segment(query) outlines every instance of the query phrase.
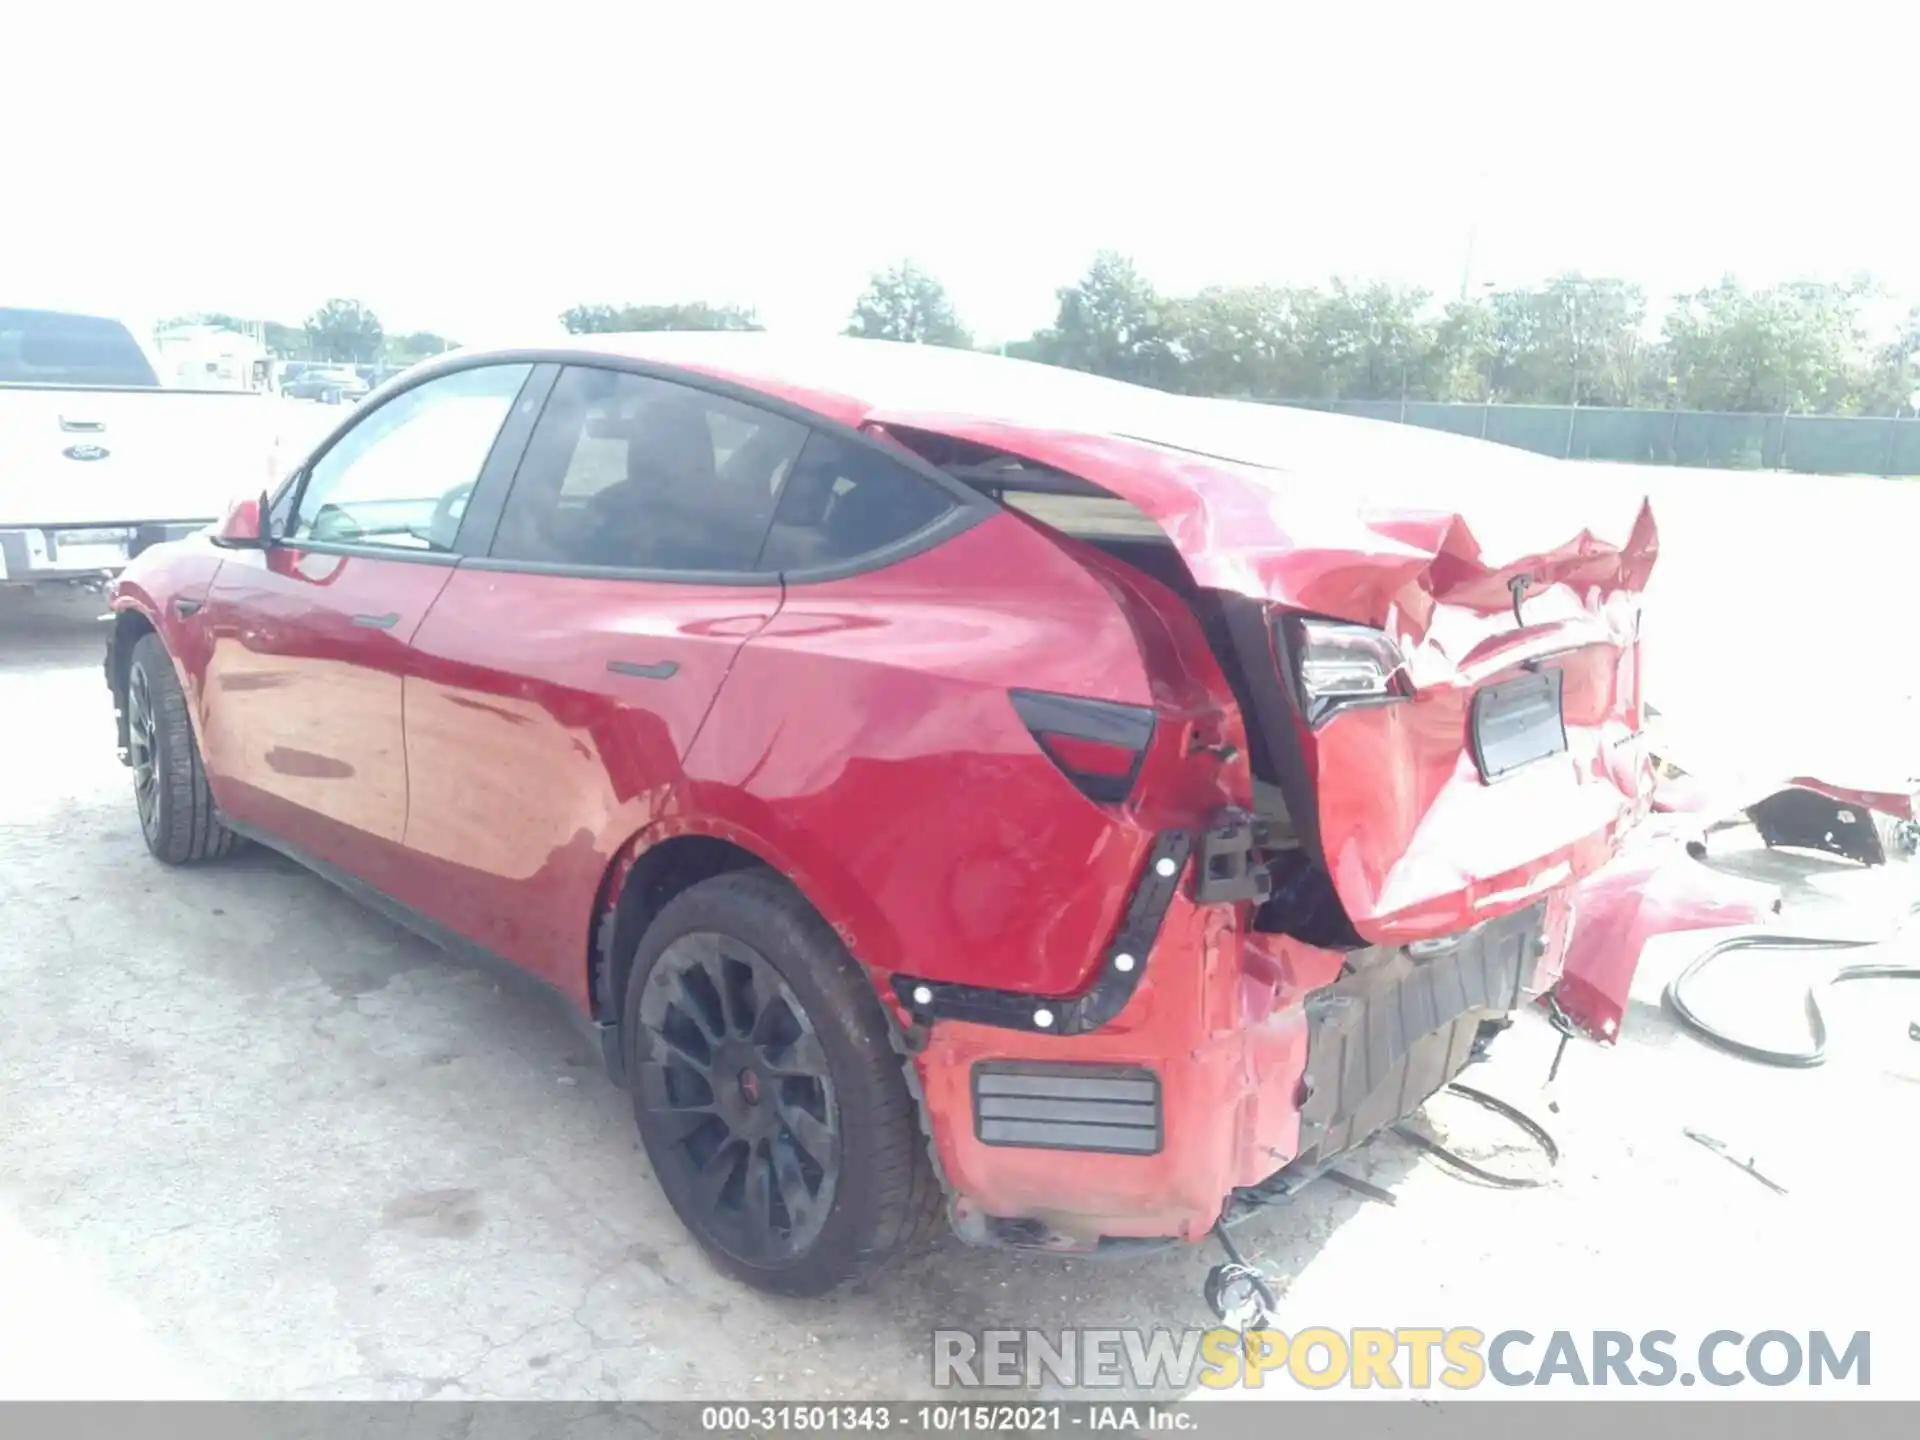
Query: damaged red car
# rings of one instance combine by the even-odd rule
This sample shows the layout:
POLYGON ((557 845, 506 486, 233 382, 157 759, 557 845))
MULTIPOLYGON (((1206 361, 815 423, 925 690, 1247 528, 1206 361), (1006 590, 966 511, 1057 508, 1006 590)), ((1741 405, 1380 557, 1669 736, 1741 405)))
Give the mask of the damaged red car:
POLYGON ((1649 803, 1638 668, 1640 595, 1658 547, 1643 504, 1615 526, 1549 523, 1556 478, 1530 456, 1520 491, 1470 516, 1431 499, 1508 472, 1514 451, 1367 421, 1172 395, 1000 357, 873 342, 666 334, 579 338, 560 348, 455 353, 410 372, 364 401, 272 494, 238 503, 216 528, 141 554, 115 584, 106 667, 146 845, 169 864, 217 859, 243 838, 277 848, 450 950, 517 964, 557 986, 595 1030, 667 1198, 718 1264, 768 1290, 822 1293, 942 1222, 973 1242, 1072 1250, 1205 1235, 1224 1217, 1292 1190, 1446 1084, 1559 976, 1577 883, 1607 863, 1649 803))

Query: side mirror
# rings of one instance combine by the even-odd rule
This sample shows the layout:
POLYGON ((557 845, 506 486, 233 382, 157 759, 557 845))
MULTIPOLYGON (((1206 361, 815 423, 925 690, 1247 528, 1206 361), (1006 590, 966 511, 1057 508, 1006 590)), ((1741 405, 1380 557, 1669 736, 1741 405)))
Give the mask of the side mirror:
POLYGON ((212 535, 213 543, 223 548, 236 549, 266 549, 268 542, 265 520, 268 510, 267 494, 263 492, 257 497, 235 501, 212 535))

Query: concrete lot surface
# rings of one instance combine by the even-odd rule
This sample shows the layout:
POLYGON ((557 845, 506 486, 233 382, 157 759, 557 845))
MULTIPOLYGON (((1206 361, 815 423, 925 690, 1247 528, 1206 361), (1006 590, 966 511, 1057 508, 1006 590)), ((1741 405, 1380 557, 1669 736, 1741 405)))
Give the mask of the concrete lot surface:
MULTIPOLYGON (((540 989, 447 959, 291 865, 255 850, 207 870, 167 871, 143 852, 127 774, 115 761, 92 603, 0 611, 0 1237, 0 1397, 897 1397, 926 1392, 934 1328, 1207 1325, 1198 1290, 1211 1250, 1113 1262, 1057 1261, 941 1247, 825 1302, 775 1302, 721 1278, 686 1238, 651 1179, 626 1107, 558 1001, 540 989)), ((1656 1007, 1662 979, 1695 948, 1688 939, 1650 956, 1621 1047, 1571 1053, 1551 1112, 1540 1089, 1555 1036, 1530 1016, 1471 1078, 1549 1123, 1566 1155, 1553 1187, 1505 1194, 1459 1182, 1394 1138, 1378 1142, 1351 1168, 1396 1192, 1392 1208, 1328 1185, 1246 1226, 1241 1243, 1285 1283, 1280 1325, 1675 1330, 1684 1343, 1711 1329, 1873 1331, 1872 1395, 1920 1395, 1920 1250, 1910 1238, 1920 1112, 1920 1047, 1905 1036, 1920 986, 1852 986, 1830 1002, 1836 1060, 1816 1073, 1767 1071, 1707 1050, 1679 1033, 1656 1007), (1686 1125, 1720 1137, 1788 1189, 1782 1197, 1680 1134, 1686 1125)), ((1795 481, 1771 521, 1738 509, 1735 539, 1702 501, 1667 527, 1690 572, 1666 583, 1674 645, 1712 646, 1720 572, 1781 618, 1732 648, 1780 655, 1781 695, 1813 684, 1807 639, 1866 611, 1875 635, 1861 647, 1893 704, 1916 653, 1898 610, 1865 610, 1855 560, 1912 549, 1914 505, 1863 489, 1847 525, 1808 486, 1795 481), (1785 578, 1772 568, 1807 538, 1854 548, 1785 578)), ((1728 861, 1786 884, 1805 923, 1879 934, 1908 901, 1912 877, 1742 854, 1728 861)), ((1711 993, 1741 1023, 1797 1038, 1798 986, 1828 960, 1730 958, 1743 983, 1711 993)), ((1432 1122, 1492 1165, 1536 1165, 1481 1113, 1443 1097, 1432 1122)), ((1658 662, 1704 708, 1726 656, 1658 662)))

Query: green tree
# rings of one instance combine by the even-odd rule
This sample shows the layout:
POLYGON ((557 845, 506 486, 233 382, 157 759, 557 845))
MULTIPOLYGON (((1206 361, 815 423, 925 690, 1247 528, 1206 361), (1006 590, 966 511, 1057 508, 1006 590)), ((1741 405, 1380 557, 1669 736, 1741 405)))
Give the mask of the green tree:
POLYGON ((1327 292, 1316 292, 1302 335, 1303 356, 1310 372, 1319 376, 1319 394, 1348 399, 1432 398, 1436 391, 1434 323, 1426 316, 1430 296, 1423 290, 1376 282, 1355 287, 1336 278, 1327 292))
POLYGON ((753 310, 730 305, 713 305, 702 301, 659 305, 579 304, 568 309, 559 317, 570 334, 658 331, 758 331, 762 329, 753 310))
POLYGON ((393 364, 410 365, 457 347, 457 342, 432 332, 415 332, 402 336, 387 337, 385 358, 393 364))
POLYGON ((1468 402, 1489 400, 1499 353, 1499 325, 1493 307, 1483 299, 1468 299, 1450 302, 1435 325, 1433 349, 1429 363, 1436 398, 1468 402))
POLYGON ((1194 394, 1238 398, 1306 398, 1318 395, 1317 381, 1306 361, 1302 335, 1313 327, 1317 298, 1314 292, 1272 286, 1212 287, 1167 307, 1167 339, 1179 367, 1179 388, 1194 394))
POLYGON ((1646 300, 1640 288, 1620 279, 1569 273, 1559 275, 1540 288, 1496 292, 1491 302, 1495 326, 1492 392, 1496 400, 1525 403, 1612 406, 1633 404, 1641 396, 1647 346, 1641 332, 1646 320, 1646 300))
POLYGON ((948 294, 940 282, 909 260, 875 274, 857 303, 845 333, 852 336, 970 349, 973 338, 957 317, 948 294))
POLYGON ((263 327, 265 344, 272 354, 281 359, 307 358, 312 354, 309 333, 302 327, 291 326, 275 321, 266 321, 263 327))
POLYGON ((1914 306, 1908 313, 1891 339, 1875 349, 1866 362, 1859 386, 1859 405, 1864 413, 1879 415, 1910 415, 1915 412, 1914 395, 1920 388, 1920 306, 1914 306))
POLYGON ((1170 308, 1127 258, 1113 252, 1100 252, 1082 279, 1057 291, 1058 311, 1054 325, 1034 336, 1030 353, 1053 364, 1143 384, 1167 386, 1177 382, 1179 363, 1169 337, 1170 308))
POLYGON ((1790 410, 1842 412, 1858 408, 1857 388, 1866 381, 1859 313, 1862 285, 1797 282, 1750 290, 1729 276, 1714 287, 1677 298, 1663 325, 1667 358, 1682 406, 1706 410, 1782 412, 1790 410))
POLYGON ((317 359, 338 362, 368 363, 377 359, 382 351, 384 333, 378 317, 369 309, 356 300, 336 298, 329 300, 305 320, 305 328, 310 350, 317 359))
POLYGON ((618 322, 619 310, 608 304, 578 304, 563 312, 559 318, 569 334, 579 334, 616 332, 623 328, 618 322))
POLYGON ((1181 366, 1180 387, 1193 393, 1257 398, 1342 399, 1443 398, 1449 393, 1449 358, 1439 349, 1437 321, 1429 314, 1429 297, 1424 291, 1382 283, 1354 285, 1336 278, 1327 289, 1261 286, 1208 289, 1171 307, 1170 336, 1181 366))

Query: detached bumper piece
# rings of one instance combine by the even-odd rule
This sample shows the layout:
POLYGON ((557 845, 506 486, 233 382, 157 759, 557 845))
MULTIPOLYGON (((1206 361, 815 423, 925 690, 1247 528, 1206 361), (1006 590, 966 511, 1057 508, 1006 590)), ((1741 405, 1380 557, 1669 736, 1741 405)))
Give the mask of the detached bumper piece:
POLYGON ((983 1061, 974 1066, 971 1077, 975 1136, 985 1145, 1151 1156, 1161 1150, 1164 1136, 1160 1081, 1153 1071, 1136 1067, 983 1061))
POLYGON ((1544 902, 1450 939, 1405 949, 1356 951, 1341 979, 1306 998, 1310 1045, 1302 1083, 1300 1154, 1282 1173, 1308 1173, 1415 1110, 1469 1064, 1482 1022, 1499 1019, 1522 1004, 1544 950, 1544 902))
POLYGON ((1768 848, 1788 847, 1834 854, 1870 867, 1887 863, 1887 849, 1871 809, 1833 799, 1811 790, 1790 787, 1750 807, 1746 813, 1768 848))
POLYGON ((915 1025, 948 1019, 1029 1032, 1074 1035, 1096 1030, 1116 1017, 1133 996, 1194 848, 1191 833, 1175 830, 1157 836, 1131 896, 1118 931, 1104 955, 1099 972, 1087 989, 1077 996, 1051 997, 896 975, 891 984, 915 1025))

